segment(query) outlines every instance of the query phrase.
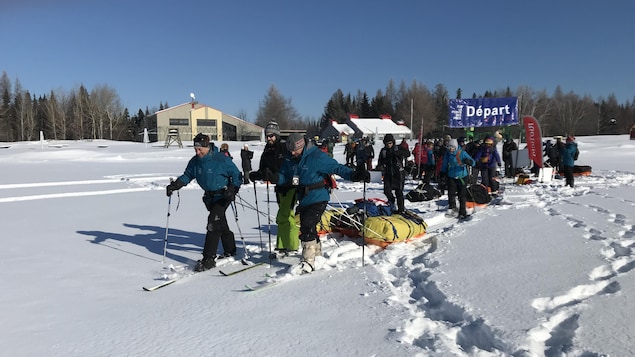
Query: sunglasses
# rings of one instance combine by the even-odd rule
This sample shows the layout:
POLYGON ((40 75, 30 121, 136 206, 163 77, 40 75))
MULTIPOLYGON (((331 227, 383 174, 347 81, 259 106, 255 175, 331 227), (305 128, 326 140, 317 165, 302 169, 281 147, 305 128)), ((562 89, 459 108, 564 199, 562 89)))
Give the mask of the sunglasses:
POLYGON ((271 138, 275 137, 275 134, 267 134, 266 136, 267 138, 271 138))

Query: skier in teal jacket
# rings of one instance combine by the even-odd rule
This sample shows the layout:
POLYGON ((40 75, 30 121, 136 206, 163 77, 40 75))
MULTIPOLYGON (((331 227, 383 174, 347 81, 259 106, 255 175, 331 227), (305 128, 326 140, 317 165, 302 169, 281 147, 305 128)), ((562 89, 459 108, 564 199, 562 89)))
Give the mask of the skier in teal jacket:
POLYGON ((565 177, 565 186, 574 187, 574 177, 573 173, 574 169, 575 161, 577 158, 576 152, 578 152, 578 147, 573 136, 568 136, 566 140, 566 144, 559 143, 558 149, 560 154, 562 167, 565 177))
POLYGON ((456 139, 451 139, 448 145, 448 149, 445 154, 441 168, 441 172, 446 173, 447 177, 448 191, 449 209, 456 210, 456 199, 458 195, 459 205, 458 216, 461 220, 467 217, 466 203, 467 197, 467 179, 468 173, 467 166, 474 167, 474 159, 462 149, 458 147, 458 143, 456 139))
POLYGON ((299 267, 300 272, 310 272, 314 270, 315 255, 321 255, 321 247, 316 227, 325 209, 330 198, 330 194, 327 182, 332 179, 330 175, 336 174, 347 180, 370 182, 370 173, 362 167, 355 170, 339 163, 315 146, 309 144, 302 134, 294 133, 287 138, 286 143, 288 151, 279 172, 275 173, 268 169, 256 178, 268 181, 280 185, 291 185, 296 187, 296 194, 299 202, 297 212, 300 216, 300 238, 302 249, 302 260, 299 267))
POLYGON ((222 153, 211 149, 209 136, 199 133, 194 139, 194 147, 196 154, 189 161, 183 174, 166 187, 167 196, 171 196, 172 192, 181 188, 195 179, 204 192, 203 201, 209 213, 208 217, 207 230, 203 252, 203 259, 199 260, 193 270, 202 271, 215 267, 219 240, 222 242, 224 252, 221 257, 235 256, 236 252, 236 246, 234 234, 229 228, 226 216, 226 209, 233 202, 241 184, 240 171, 230 158, 222 153))

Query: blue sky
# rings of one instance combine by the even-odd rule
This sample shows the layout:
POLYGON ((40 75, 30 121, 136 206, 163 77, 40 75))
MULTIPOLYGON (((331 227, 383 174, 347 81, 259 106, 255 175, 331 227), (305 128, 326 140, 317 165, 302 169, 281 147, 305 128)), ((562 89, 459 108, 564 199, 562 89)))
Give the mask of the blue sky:
POLYGON ((51 89, 69 91, 83 83, 88 89, 105 84, 115 89, 131 113, 167 102, 170 106, 188 102, 193 91, 199 101, 232 115, 245 112, 251 122, 268 89, 272 84, 291 102, 303 117, 319 118, 327 101, 338 88, 355 95, 360 89, 372 97, 392 79, 397 83, 416 80, 431 89, 438 83, 444 84, 452 97, 460 87, 465 98, 489 90, 515 89, 522 84, 552 94, 557 85, 581 95, 588 94, 595 99, 615 94, 619 103, 632 102, 635 95, 635 20, 635 2, 628 0, 587 2, 569 1, 427 1, 419 0, 367 1, 327 0, 315 1, 243 0, 221 1, 157 1, 5 0, 0 5, 0 71, 5 70, 12 81, 19 79, 23 87, 36 95, 48 94, 51 89))

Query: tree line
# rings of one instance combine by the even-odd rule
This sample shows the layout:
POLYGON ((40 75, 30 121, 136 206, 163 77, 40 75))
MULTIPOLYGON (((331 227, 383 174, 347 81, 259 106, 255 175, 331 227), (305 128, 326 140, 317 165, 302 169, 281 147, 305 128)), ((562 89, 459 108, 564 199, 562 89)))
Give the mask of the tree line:
MULTIPOLYGON (((132 117, 127 108, 123 108, 116 90, 106 85, 99 85, 89 90, 82 85, 68 92, 51 90, 47 95, 34 95, 23 87, 17 78, 13 84, 4 70, 0 78, 0 142, 37 140, 41 130, 46 138, 57 140, 101 139, 139 141, 142 130, 149 127, 147 118, 155 112, 169 107, 167 103, 160 102, 159 107, 140 109, 132 117)), ((352 113, 362 118, 377 118, 384 114, 390 115, 395 122, 402 121, 416 133, 422 132, 425 137, 439 137, 447 133, 459 136, 462 129, 451 129, 447 128, 449 93, 444 85, 438 84, 432 89, 414 80, 409 86, 403 81, 398 85, 391 79, 384 90, 379 89, 372 98, 365 91, 359 90, 354 95, 337 89, 326 103, 321 118, 302 117, 290 101, 272 85, 267 89, 264 99, 260 102, 254 123, 263 127, 271 120, 276 120, 282 129, 307 129, 308 136, 318 136, 333 120, 343 124, 352 113)), ((509 88, 495 91, 487 91, 481 95, 472 94, 472 98, 489 97, 519 97, 519 115, 532 115, 540 122, 544 136, 572 134, 579 135, 618 134, 627 133, 635 123, 635 102, 618 103, 614 94, 595 100, 587 95, 581 96, 573 92, 564 93, 559 85, 551 96, 544 90, 537 91, 522 85, 514 91, 509 88)), ((521 126, 504 128, 511 136, 519 134, 521 126)), ((453 98, 462 98, 462 90, 458 89, 453 98)), ((235 115, 246 120, 246 113, 235 115)))
MULTIPOLYGON (((573 92, 565 93, 559 85, 551 96, 544 90, 537 91, 526 86, 520 86, 514 91, 508 87, 503 90, 487 91, 481 95, 473 93, 471 98, 503 97, 518 97, 520 117, 527 115, 534 116, 541 125, 543 136, 621 134, 627 133, 635 123, 635 101, 619 104, 614 94, 595 100, 588 95, 581 96, 573 92)), ((348 117, 347 113, 357 114, 361 118, 377 118, 382 114, 389 114, 394 121, 401 121, 413 130, 416 135, 420 133, 426 138, 440 137, 444 134, 460 136, 464 129, 448 129, 449 98, 464 98, 461 89, 457 90, 454 96, 450 96, 445 86, 438 83, 432 90, 419 82, 414 81, 408 86, 402 81, 397 87, 391 79, 384 91, 378 90, 373 98, 369 98, 366 92, 359 91, 354 95, 337 90, 328 101, 318 126, 322 130, 334 120, 341 123, 348 117)), ((500 129, 508 135, 518 137, 523 126, 519 125, 500 129)), ((495 130, 500 128, 477 128, 476 133, 495 130)))

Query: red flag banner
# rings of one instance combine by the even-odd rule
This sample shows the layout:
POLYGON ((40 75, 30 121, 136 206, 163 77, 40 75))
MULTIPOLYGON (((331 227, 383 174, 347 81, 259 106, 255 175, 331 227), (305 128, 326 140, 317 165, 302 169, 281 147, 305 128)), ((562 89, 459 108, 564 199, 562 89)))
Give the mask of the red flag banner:
POLYGON ((538 167, 543 167, 542 156, 542 143, 541 132, 540 127, 538 121, 534 117, 530 116, 523 116, 523 123, 525 130, 528 153, 529 159, 535 162, 538 167))

